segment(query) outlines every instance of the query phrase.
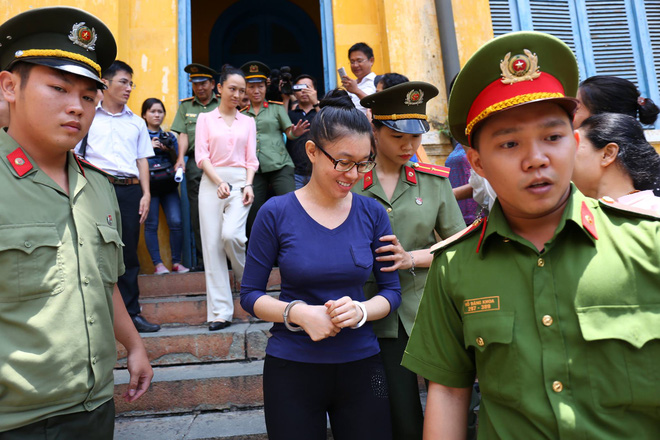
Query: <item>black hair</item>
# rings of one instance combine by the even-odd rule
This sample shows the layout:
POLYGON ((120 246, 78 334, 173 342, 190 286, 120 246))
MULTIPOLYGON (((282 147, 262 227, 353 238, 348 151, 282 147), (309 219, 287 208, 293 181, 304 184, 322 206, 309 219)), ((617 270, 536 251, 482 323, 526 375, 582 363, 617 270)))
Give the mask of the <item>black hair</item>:
POLYGON ((638 190, 654 190, 657 196, 660 185, 660 156, 646 140, 643 127, 634 117, 628 115, 613 113, 604 113, 588 117, 580 127, 586 137, 597 150, 601 149, 610 143, 616 143, 619 148, 616 161, 628 174, 633 181, 634 188, 638 190))
POLYGON ((313 120, 310 129, 310 140, 317 145, 323 146, 329 142, 333 142, 342 137, 353 134, 369 136, 373 156, 375 149, 375 141, 371 126, 366 116, 360 110, 356 109, 351 99, 345 90, 335 89, 328 92, 320 102, 320 111, 313 120))
POLYGON ((159 104, 163 107, 163 112, 166 113, 166 111, 165 107, 163 103, 160 99, 156 98, 148 98, 143 102, 141 111, 141 115, 143 119, 147 111, 155 104, 159 104))
POLYGON ((389 73, 382 74, 379 83, 383 83, 383 90, 388 88, 402 83, 409 82, 409 79, 405 76, 398 73, 393 72, 389 73))
POLYGON ((23 90, 27 84, 31 71, 35 64, 26 62, 19 61, 12 64, 8 70, 13 73, 15 73, 19 76, 21 80, 21 84, 20 89, 23 90))
POLYGON ((654 124, 660 111, 657 105, 649 98, 642 98, 637 87, 631 82, 620 77, 598 75, 590 77, 580 83, 579 89, 582 102, 592 115, 609 112, 624 114, 636 118, 643 124, 654 124))
POLYGON ((219 76, 219 84, 222 85, 230 75, 238 75, 244 78, 245 78, 244 72, 240 69, 232 66, 228 64, 224 64, 226 65, 223 65, 219 76))
POLYGON ((356 51, 360 51, 364 53, 367 57, 369 59, 370 59, 374 58, 374 54, 372 48, 365 43, 363 42, 359 42, 350 47, 348 51, 348 57, 350 58, 351 53, 355 52, 356 51))
POLYGON ((312 82, 313 86, 315 90, 317 89, 317 85, 316 80, 313 76, 306 74, 302 74, 298 76, 297 76, 293 82, 293 84, 297 84, 298 82, 299 81, 303 79, 310 79, 312 82))
POLYGON ((118 72, 123 71, 133 76, 133 70, 128 64, 124 62, 119 60, 115 60, 102 74, 102 78, 110 80, 115 76, 118 72))

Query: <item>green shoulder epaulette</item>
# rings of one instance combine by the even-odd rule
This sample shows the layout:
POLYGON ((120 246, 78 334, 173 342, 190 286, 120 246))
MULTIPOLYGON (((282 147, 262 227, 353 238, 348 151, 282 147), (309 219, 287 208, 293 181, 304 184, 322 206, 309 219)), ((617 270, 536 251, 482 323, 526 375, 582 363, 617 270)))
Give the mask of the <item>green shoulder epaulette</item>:
POLYGON ((487 218, 479 218, 473 222, 470 226, 439 242, 434 245, 430 248, 431 253, 435 254, 439 251, 443 250, 447 248, 451 245, 458 243, 469 237, 473 235, 478 231, 486 227, 487 222, 487 218))
POLYGON ((192 97, 185 98, 180 100, 180 102, 182 102, 192 100, 194 99, 194 96, 190 96, 192 97))
POLYGON ((638 217, 656 220, 660 220, 660 213, 654 211, 641 208, 620 203, 608 196, 605 196, 599 199, 600 206, 621 213, 627 214, 631 214, 638 217))
POLYGON ((76 154, 74 154, 74 156, 79 165, 84 177, 84 172, 81 167, 84 167, 93 170, 100 173, 106 177, 115 177, 111 174, 110 174, 103 170, 97 167, 82 157, 76 154))

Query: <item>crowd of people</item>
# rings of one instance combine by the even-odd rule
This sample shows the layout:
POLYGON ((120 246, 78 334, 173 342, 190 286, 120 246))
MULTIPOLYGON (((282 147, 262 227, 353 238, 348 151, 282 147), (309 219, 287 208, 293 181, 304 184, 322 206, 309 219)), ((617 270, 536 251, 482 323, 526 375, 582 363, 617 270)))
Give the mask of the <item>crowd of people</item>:
POLYGON ((127 348, 130 382, 124 399, 132 402, 147 391, 153 374, 139 333, 161 329, 140 315, 137 246, 141 223, 156 275, 189 272, 182 262, 182 216, 178 182, 186 178, 196 253, 193 270, 205 270, 209 331, 230 327, 234 315, 229 267, 241 286, 241 306, 255 317, 273 323, 264 361, 264 411, 270 440, 325 439, 328 419, 335 439, 476 439, 474 407, 480 401, 479 438, 652 437, 659 430, 660 391, 654 367, 660 361, 657 300, 660 289, 660 156, 645 139, 643 124, 654 124, 660 109, 627 80, 602 75, 579 83, 576 59, 564 42, 541 32, 517 32, 492 40, 473 55, 455 79, 450 91, 448 124, 456 145, 445 167, 418 161, 423 134, 430 130, 426 104, 440 93, 434 85, 394 73, 375 75, 373 49, 359 42, 347 51, 353 77, 341 74, 342 87, 318 98, 316 79, 304 73, 293 80, 292 93, 282 103, 265 99, 271 69, 257 60, 217 71, 197 63, 186 66, 195 96, 181 101, 169 133, 161 128, 167 111, 159 98, 145 99, 139 117, 126 105, 135 86, 132 67, 116 58, 115 38, 99 19, 77 8, 31 9, 0 26, 9 43, 0 47, 0 108, 3 192, 0 219, 0 267, 8 273, 0 287, 0 332, 7 337, 0 349, 0 438, 112 438, 114 418, 112 398, 114 337, 127 348), (157 233, 161 205, 170 231, 171 268, 161 258, 157 233), (281 293, 277 299, 265 292, 272 267, 281 269, 281 293), (418 374, 427 380, 428 398, 425 414, 420 401, 418 374))

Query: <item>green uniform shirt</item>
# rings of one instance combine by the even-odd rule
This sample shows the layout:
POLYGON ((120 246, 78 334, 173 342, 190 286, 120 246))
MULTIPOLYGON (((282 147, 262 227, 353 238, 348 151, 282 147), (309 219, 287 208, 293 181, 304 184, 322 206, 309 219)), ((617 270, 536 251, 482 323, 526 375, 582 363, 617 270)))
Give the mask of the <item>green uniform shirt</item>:
POLYGON ((418 314, 402 365, 432 381, 451 387, 470 387, 477 374, 483 396, 479 416, 479 439, 657 439, 660 426, 660 220, 620 210, 584 196, 574 188, 554 236, 540 253, 531 243, 512 232, 497 202, 484 228, 480 227, 438 253, 432 265, 418 314))
POLYGON ((196 97, 191 97, 181 101, 174 120, 171 127, 172 131, 188 135, 188 148, 186 154, 190 157, 194 158, 195 139, 195 135, 197 118, 199 114, 209 112, 217 108, 220 101, 217 95, 213 94, 211 100, 207 105, 203 105, 196 97))
POLYGON ((257 116, 251 106, 241 112, 255 118, 257 130, 257 157, 260 165, 258 172, 268 172, 280 170, 286 166, 294 167, 293 161, 288 153, 283 136, 283 134, 292 124, 290 119, 283 105, 274 103, 264 102, 257 116))
MULTIPOLYGON (((407 251, 430 248, 437 241, 434 230, 444 239, 464 229, 465 223, 447 178, 416 171, 413 163, 409 162, 406 167, 402 167, 401 175, 390 201, 386 196, 375 171, 369 174, 373 180, 371 186, 368 177, 364 186, 361 182, 352 189, 356 193, 376 199, 386 208, 393 232, 397 237, 403 248, 407 251), (411 171, 413 176, 407 176, 411 171)), ((398 319, 400 318, 408 334, 410 334, 425 284, 428 268, 415 268, 416 277, 412 275, 408 269, 398 271, 401 284, 402 304, 395 312, 380 320, 373 322, 373 328, 378 338, 396 338, 398 334, 398 319)), ((378 286, 371 277, 365 286, 365 295, 369 299, 377 294, 378 286)))
POLYGON ((68 195, 27 156, 4 130, 0 131, 0 263, 0 432, 16 428, 53 416, 95 409, 113 397, 113 368, 116 361, 112 293, 118 277, 123 271, 120 212, 112 185, 104 175, 91 169, 80 167, 72 154, 68 152, 67 165, 70 194, 68 195))

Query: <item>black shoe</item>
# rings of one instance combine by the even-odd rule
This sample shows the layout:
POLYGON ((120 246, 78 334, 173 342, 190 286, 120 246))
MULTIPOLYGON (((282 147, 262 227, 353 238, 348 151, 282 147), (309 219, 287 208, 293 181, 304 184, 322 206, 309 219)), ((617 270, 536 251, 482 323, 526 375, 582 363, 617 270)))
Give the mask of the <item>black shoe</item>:
POLYGON ((231 321, 214 321, 209 324, 209 331, 215 331, 223 329, 228 327, 231 325, 231 321))
POLYGON ((204 272, 204 265, 202 264, 195 266, 191 268, 190 267, 190 272, 204 272))
POLYGON ((136 315, 131 317, 133 322, 138 332, 142 333, 155 332, 159 331, 161 329, 160 325, 151 323, 144 318, 140 315, 136 315))

